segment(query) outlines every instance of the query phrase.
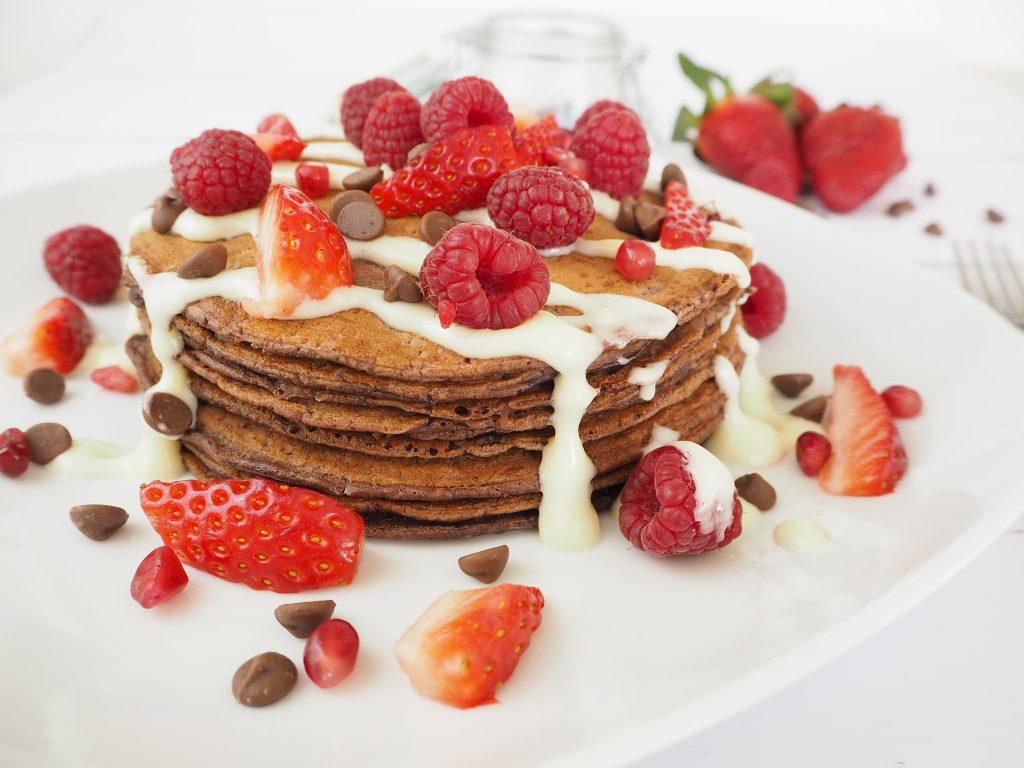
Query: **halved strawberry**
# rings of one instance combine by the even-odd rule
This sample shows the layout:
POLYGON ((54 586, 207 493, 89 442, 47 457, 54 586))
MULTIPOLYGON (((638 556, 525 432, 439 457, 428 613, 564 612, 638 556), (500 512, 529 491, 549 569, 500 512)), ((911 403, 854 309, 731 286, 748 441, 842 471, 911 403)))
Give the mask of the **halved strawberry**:
POLYGON ((394 649, 397 660, 419 694, 458 708, 467 708, 494 702, 497 689, 510 678, 540 623, 545 598, 537 588, 501 583, 493 587, 464 591, 449 591, 436 600, 397 642, 394 649))
POLYGON ((829 406, 826 427, 833 451, 817 476, 823 490, 836 495, 861 496, 874 496, 891 493, 907 468, 907 459, 900 435, 883 398, 874 391, 865 375, 859 367, 837 365, 834 369, 835 384, 829 406))
POLYGON ((284 114, 276 113, 267 116, 261 121, 257 127, 257 133, 266 133, 298 138, 300 138, 294 126, 284 114))
POLYGON ((276 133, 258 132, 249 135, 256 143, 269 157, 273 161, 292 161, 298 159, 307 145, 296 135, 289 135, 276 133))
POLYGON ((673 249, 703 245, 711 234, 711 227, 706 215, 689 196, 686 186, 677 180, 672 180, 666 187, 664 196, 666 212, 660 235, 660 243, 664 248, 673 249))
POLYGON ((413 162, 373 188, 371 194, 384 214, 390 218, 424 214, 429 211, 440 210, 450 215, 460 211, 482 207, 492 183, 502 174, 520 165, 508 126, 485 125, 460 130, 430 145, 413 162))
POLYGON ((571 134, 559 127, 553 115, 548 114, 532 124, 521 132, 514 135, 513 139, 521 165, 541 165, 546 164, 544 159, 546 150, 550 147, 566 150, 571 140, 571 134))
POLYGON ((339 286, 352 286, 352 264, 346 244, 337 227, 311 199, 297 189, 280 185, 273 188, 264 200, 257 238, 257 265, 260 283, 260 310, 266 314, 290 314, 305 298, 322 299, 339 286))
POLYGON ((37 368, 50 367, 62 374, 70 373, 82 358, 93 337, 92 326, 82 309, 70 299, 62 297, 49 302, 39 309, 21 326, 10 333, 0 344, 0 362, 8 373, 17 376, 23 376, 37 368))

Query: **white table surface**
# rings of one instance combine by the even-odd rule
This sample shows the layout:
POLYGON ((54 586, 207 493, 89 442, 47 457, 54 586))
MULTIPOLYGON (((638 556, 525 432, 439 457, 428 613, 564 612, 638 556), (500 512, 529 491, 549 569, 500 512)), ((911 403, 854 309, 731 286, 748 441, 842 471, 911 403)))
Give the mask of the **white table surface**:
MULTIPOLYGON (((345 84, 380 73, 381 40, 357 31, 378 21, 372 10, 306 10, 302 25, 308 36, 282 49, 282 29, 294 27, 293 16, 280 10, 136 10, 127 7, 81 22, 81 30, 60 36, 62 49, 35 76, 0 91, 0 194, 68 176, 139 163, 164 161, 173 147, 209 126, 250 128, 266 113, 282 110, 304 125, 320 122, 345 84)), ((813 768, 1017 766, 1024 764, 1024 611, 1018 594, 1024 577, 1024 517, 980 557, 927 600, 856 649, 797 684, 721 724, 638 764, 642 768, 746 766, 813 768)), ((826 107, 842 101, 882 105, 903 119, 910 166, 863 210, 834 220, 892 252, 892 258, 915 260, 955 280, 950 250, 952 239, 1004 242, 1018 259, 1024 259, 1024 139, 1024 73, 1003 75, 1000 86, 973 78, 940 50, 915 37, 854 29, 697 23, 670 16, 622 19, 633 42, 649 49, 641 80, 654 105, 654 123, 667 133, 680 102, 699 106, 697 94, 683 82, 673 59, 679 47, 700 61, 732 73, 740 84, 751 83, 767 71, 786 64, 826 107), (883 215, 888 202, 911 197, 919 209, 898 220, 883 215), (988 206, 1002 210, 1008 220, 998 227, 983 220, 988 206), (938 221, 948 234, 938 239, 920 232, 930 221, 938 221), (933 199, 920 194, 928 180, 939 188, 933 199)), ((469 18, 423 12, 389 28, 390 63, 401 63, 397 51, 413 54, 469 18)), ((6 254, 4 258, 30 258, 33 254, 6 254)))

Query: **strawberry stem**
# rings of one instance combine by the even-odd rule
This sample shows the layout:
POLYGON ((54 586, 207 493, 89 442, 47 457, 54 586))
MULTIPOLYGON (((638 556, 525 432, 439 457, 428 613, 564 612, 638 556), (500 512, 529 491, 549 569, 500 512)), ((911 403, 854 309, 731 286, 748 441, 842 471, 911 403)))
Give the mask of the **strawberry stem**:
POLYGON ((795 87, 790 83, 773 81, 771 77, 767 77, 756 84, 750 91, 764 97, 776 104, 782 111, 788 120, 792 122, 798 119, 795 101, 795 87))

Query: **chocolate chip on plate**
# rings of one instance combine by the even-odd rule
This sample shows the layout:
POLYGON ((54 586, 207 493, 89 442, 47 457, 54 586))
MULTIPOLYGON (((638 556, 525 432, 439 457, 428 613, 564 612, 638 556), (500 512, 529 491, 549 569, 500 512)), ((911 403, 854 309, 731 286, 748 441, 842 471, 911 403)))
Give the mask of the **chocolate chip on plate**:
POLYGON ((125 509, 116 506, 101 504, 76 505, 70 509, 69 516, 74 525, 88 538, 95 541, 102 541, 109 538, 127 522, 128 515, 125 509))
POLYGON ((332 617, 336 604, 333 600, 322 600, 283 604, 275 608, 274 615, 278 622, 295 637, 302 639, 308 638, 313 631, 321 624, 332 617))
POLYGON ((637 202, 635 197, 628 195, 620 199, 620 205, 614 222, 614 226, 621 231, 631 234, 639 234, 635 213, 637 202))
POLYGON ((343 207, 337 218, 337 226, 345 237, 356 240, 367 241, 381 237, 385 231, 385 219, 379 208, 373 202, 357 201, 343 207))
POLYGON ((936 187, 932 182, 928 182, 924 188, 924 192, 925 196, 929 196, 930 197, 936 195, 936 187))
POLYGON ((989 222, 994 223, 1003 223, 1005 220, 1005 216, 1000 212, 992 208, 988 208, 986 212, 986 217, 989 222))
POLYGON ((758 473, 752 473, 736 478, 735 485, 738 495, 762 511, 767 511, 774 507, 778 498, 773 486, 769 483, 758 473))
POLYGON ((418 283, 414 277, 396 265, 389 265, 385 271, 383 298, 389 302, 397 301, 411 303, 418 303, 422 301, 422 292, 418 283))
POLYGON ((176 274, 179 278, 187 280, 212 277, 224 271, 227 265, 228 255, 226 247, 220 243, 213 243, 198 250, 180 264, 176 274))
POLYGON ((72 441, 70 434, 64 426, 57 423, 47 422, 34 425, 24 432, 28 443, 30 460, 36 464, 45 465, 70 448, 72 441))
POLYGON ((169 232, 180 215, 187 207, 178 194, 176 189, 172 188, 154 201, 151 225, 154 231, 161 234, 165 234, 169 232))
POLYGON ((776 389, 787 398, 795 398, 801 394, 813 381, 812 375, 804 373, 789 373, 787 374, 780 374, 772 377, 771 382, 776 389))
POLYGON ((509 549, 507 545, 501 545, 460 557, 458 563, 461 570, 469 576, 483 583, 488 584, 492 583, 500 577, 508 561, 509 555, 509 549))
POLYGON ((455 227, 457 223, 451 216, 440 211, 431 211, 422 216, 419 223, 419 234, 422 240, 431 245, 436 245, 446 232, 455 227))
POLYGON ((644 238, 651 241, 659 240, 663 221, 667 213, 666 209, 662 206, 647 202, 637 204, 634 213, 637 227, 644 238))
POLYGON ((687 184, 686 177, 680 166, 674 163, 669 163, 664 168, 661 176, 660 187, 663 192, 670 181, 675 180, 681 182, 685 187, 687 184))
POLYGON ((930 235, 937 236, 941 236, 943 233, 941 226, 937 223, 933 222, 926 226, 923 231, 930 235))
POLYGON ((235 673, 232 680, 232 693, 238 702, 248 707, 263 707, 274 703, 285 697, 295 686, 297 679, 297 670, 295 664, 282 654, 275 652, 265 652, 251 658, 242 664, 235 673))
POLYGON ((358 170, 344 177, 342 181, 343 187, 347 190, 360 190, 368 192, 375 185, 383 180, 383 170, 378 166, 370 166, 358 170))
POLYGON ((339 193, 332 201, 330 212, 331 219, 336 222, 342 209, 348 205, 355 202, 366 202, 373 203, 373 199, 366 191, 353 189, 339 193))
POLYGON ((65 392, 65 382, 63 377, 56 371, 50 368, 39 368, 30 372, 25 378, 23 383, 24 391, 28 397, 38 403, 47 405, 55 403, 62 399, 65 392))
POLYGON ((411 165, 431 144, 424 142, 415 146, 408 152, 406 164, 411 165))
POLYGON ((150 427, 164 435, 172 437, 181 437, 193 424, 193 414, 189 406, 177 396, 163 392, 158 392, 149 397, 143 412, 145 420, 150 427))
POLYGON ((819 395, 808 400, 790 410, 790 414, 801 418, 820 423, 823 419, 828 402, 827 396, 819 395))
POLYGON ((896 201, 889 205, 886 210, 887 215, 891 217, 898 217, 915 209, 915 207, 912 201, 904 199, 904 200, 896 201))

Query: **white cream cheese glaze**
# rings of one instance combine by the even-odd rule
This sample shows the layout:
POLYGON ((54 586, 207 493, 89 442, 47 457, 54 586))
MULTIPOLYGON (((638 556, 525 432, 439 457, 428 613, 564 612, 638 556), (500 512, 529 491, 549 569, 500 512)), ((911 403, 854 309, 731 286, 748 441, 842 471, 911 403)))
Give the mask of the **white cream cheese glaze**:
POLYGON ((690 474, 695 484, 695 499, 694 518, 698 524, 701 533, 705 535, 714 532, 717 542, 722 541, 726 531, 732 523, 735 486, 732 475, 726 466, 713 454, 701 445, 687 441, 677 441, 670 444, 679 450, 686 458, 686 469, 690 474))
POLYGON ((310 141, 300 155, 300 160, 321 161, 332 161, 354 166, 361 167, 365 165, 363 153, 354 145, 346 141, 310 141))
POLYGON ((663 375, 670 361, 666 359, 657 361, 646 366, 637 366, 631 370, 627 381, 640 387, 639 395, 642 400, 649 401, 653 399, 656 391, 656 385, 663 375))
POLYGON ((801 515, 786 520, 776 525, 773 531, 773 540, 781 547, 794 554, 820 554, 837 550, 838 546, 834 541, 830 532, 811 518, 801 515))

